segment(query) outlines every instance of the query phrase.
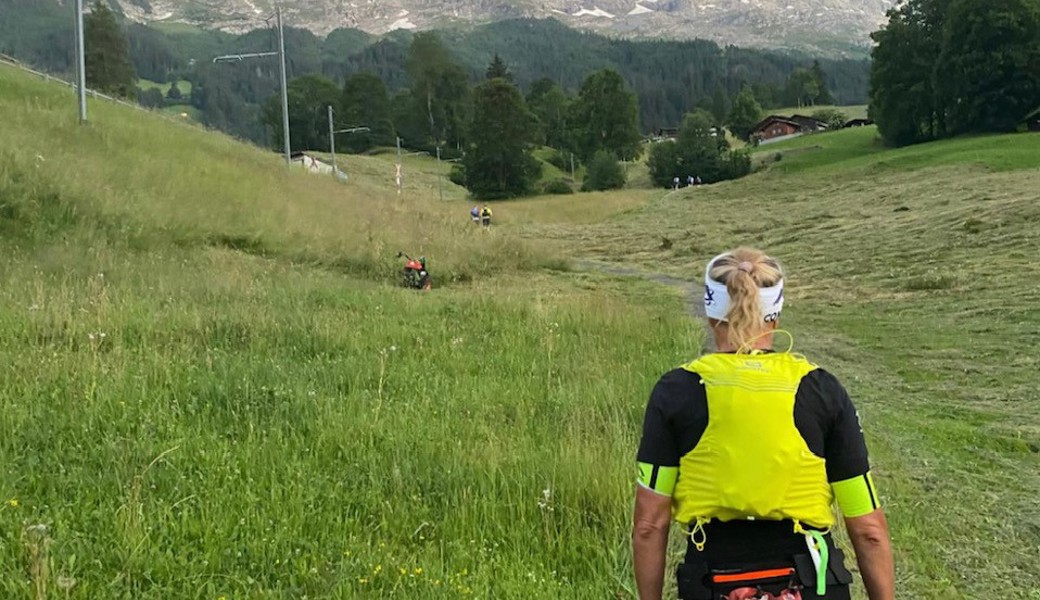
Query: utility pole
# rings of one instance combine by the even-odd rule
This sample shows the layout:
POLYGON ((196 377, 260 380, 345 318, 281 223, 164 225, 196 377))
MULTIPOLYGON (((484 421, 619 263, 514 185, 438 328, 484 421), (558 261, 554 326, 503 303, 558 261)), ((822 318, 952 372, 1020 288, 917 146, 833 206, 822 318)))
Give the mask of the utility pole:
MULTIPOLYGON (((278 50, 273 52, 260 52, 217 56, 212 61, 213 63, 240 62, 246 59, 278 56, 280 60, 280 78, 284 148, 284 158, 287 165, 291 165, 291 153, 287 87, 286 64, 283 27, 280 7, 276 7, 276 24, 278 32, 278 50)), ((264 21, 270 26, 270 17, 264 21)))
POLYGON ((333 114, 333 107, 329 104, 328 109, 329 141, 330 147, 332 170, 333 177, 337 179, 337 173, 335 149, 335 136, 333 114))
POLYGON ((401 153, 401 143, 402 139, 398 136, 396 137, 397 157, 396 174, 397 192, 401 196, 403 184, 403 173, 401 153))
POLYGON ((330 148, 333 175, 334 179, 338 179, 339 172, 337 168, 335 149, 335 135, 341 133, 347 133, 367 132, 371 129, 366 126, 359 126, 338 130, 334 130, 334 110, 331 104, 328 107, 328 119, 330 148))
POLYGON ((280 64, 283 128, 284 146, 285 160, 287 165, 291 164, 291 153, 287 88, 286 62, 283 25, 280 6, 276 6, 276 19, 277 21, 280 64))
POLYGON ((85 57, 84 27, 83 16, 83 4, 82 0, 76 0, 76 20, 75 24, 76 38, 77 82, 77 88, 79 115, 79 122, 84 125, 87 121, 86 100, 85 57))
POLYGON ((443 203, 443 197, 442 184, 443 174, 441 168, 441 149, 438 143, 436 155, 438 170, 438 184, 439 200, 443 203))

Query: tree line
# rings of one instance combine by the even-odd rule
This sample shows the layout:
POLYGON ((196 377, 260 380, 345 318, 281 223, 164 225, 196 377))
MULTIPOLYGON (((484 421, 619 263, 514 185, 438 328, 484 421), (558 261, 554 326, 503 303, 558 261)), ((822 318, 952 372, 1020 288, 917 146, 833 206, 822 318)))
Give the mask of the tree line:
POLYGON ((907 145, 966 133, 1007 132, 1015 130, 1024 119, 1040 107, 1040 0, 908 0, 889 12, 888 24, 873 35, 875 43, 871 73, 870 113, 885 141, 893 145, 907 145))
MULTIPOLYGON (((438 32, 452 57, 471 83, 481 80, 489 58, 497 54, 508 62, 516 84, 526 90, 543 78, 549 78, 568 94, 575 95, 588 74, 609 67, 620 74, 638 98, 638 123, 642 132, 678 127, 685 113, 695 108, 705 109, 721 121, 730 111, 733 98, 745 87, 751 87, 758 101, 764 108, 825 102, 815 96, 805 72, 811 70, 812 57, 730 47, 722 48, 709 41, 643 41, 614 39, 569 28, 557 21, 524 19, 438 32)), ((262 144, 268 140, 260 121, 264 101, 277 91, 279 78, 275 58, 234 64, 210 64, 213 57, 223 54, 270 51, 276 46, 273 32, 266 28, 238 35, 206 30, 163 30, 123 21, 137 77, 161 83, 187 79, 193 86, 187 98, 207 125, 262 144)), ((402 30, 378 37, 357 30, 339 29, 322 38, 304 29, 285 28, 289 76, 321 75, 341 85, 351 75, 367 71, 379 77, 392 96, 413 86, 406 61, 416 34, 402 30)), ((0 0, 0 50, 52 71, 72 73, 72 16, 68 5, 0 0)), ((827 85, 838 103, 865 103, 870 65, 865 59, 820 59, 827 85)), ((152 92, 148 101, 159 101, 152 92)))

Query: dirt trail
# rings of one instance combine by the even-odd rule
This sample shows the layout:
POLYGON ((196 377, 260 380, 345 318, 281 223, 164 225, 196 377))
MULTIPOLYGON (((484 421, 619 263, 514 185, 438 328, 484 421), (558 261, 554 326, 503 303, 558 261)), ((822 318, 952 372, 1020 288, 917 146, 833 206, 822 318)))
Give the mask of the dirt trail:
POLYGON ((576 261, 575 265, 579 270, 596 272, 625 277, 633 277, 645 279, 682 290, 686 298, 688 313, 694 317, 701 318, 705 316, 700 294, 701 284, 696 281, 690 281, 682 280, 660 273, 647 272, 614 264, 582 259, 576 261))

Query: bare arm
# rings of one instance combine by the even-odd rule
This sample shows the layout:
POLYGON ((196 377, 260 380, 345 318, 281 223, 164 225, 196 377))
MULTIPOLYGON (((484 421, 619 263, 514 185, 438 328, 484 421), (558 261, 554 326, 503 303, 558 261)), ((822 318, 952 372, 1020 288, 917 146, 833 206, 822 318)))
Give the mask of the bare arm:
POLYGON ((661 600, 663 593, 664 578, 668 536, 671 517, 671 498, 637 485, 632 534, 633 552, 633 560, 639 600, 661 600))
POLYGON ((895 600, 895 582, 894 563, 887 522, 883 510, 879 508, 868 514, 857 517, 846 518, 845 523, 856 554, 858 564, 870 600, 895 600))

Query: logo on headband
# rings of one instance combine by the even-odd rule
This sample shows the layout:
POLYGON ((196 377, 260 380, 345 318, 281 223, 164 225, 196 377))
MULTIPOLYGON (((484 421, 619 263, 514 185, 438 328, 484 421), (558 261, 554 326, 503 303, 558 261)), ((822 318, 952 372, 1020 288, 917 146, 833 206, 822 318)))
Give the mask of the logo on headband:
POLYGON ((715 304, 714 296, 715 292, 707 285, 705 285, 705 293, 704 302, 705 306, 711 306, 715 304))
POLYGON ((774 306, 782 302, 783 299, 783 295, 784 291, 782 286, 777 297, 773 303, 774 306))

